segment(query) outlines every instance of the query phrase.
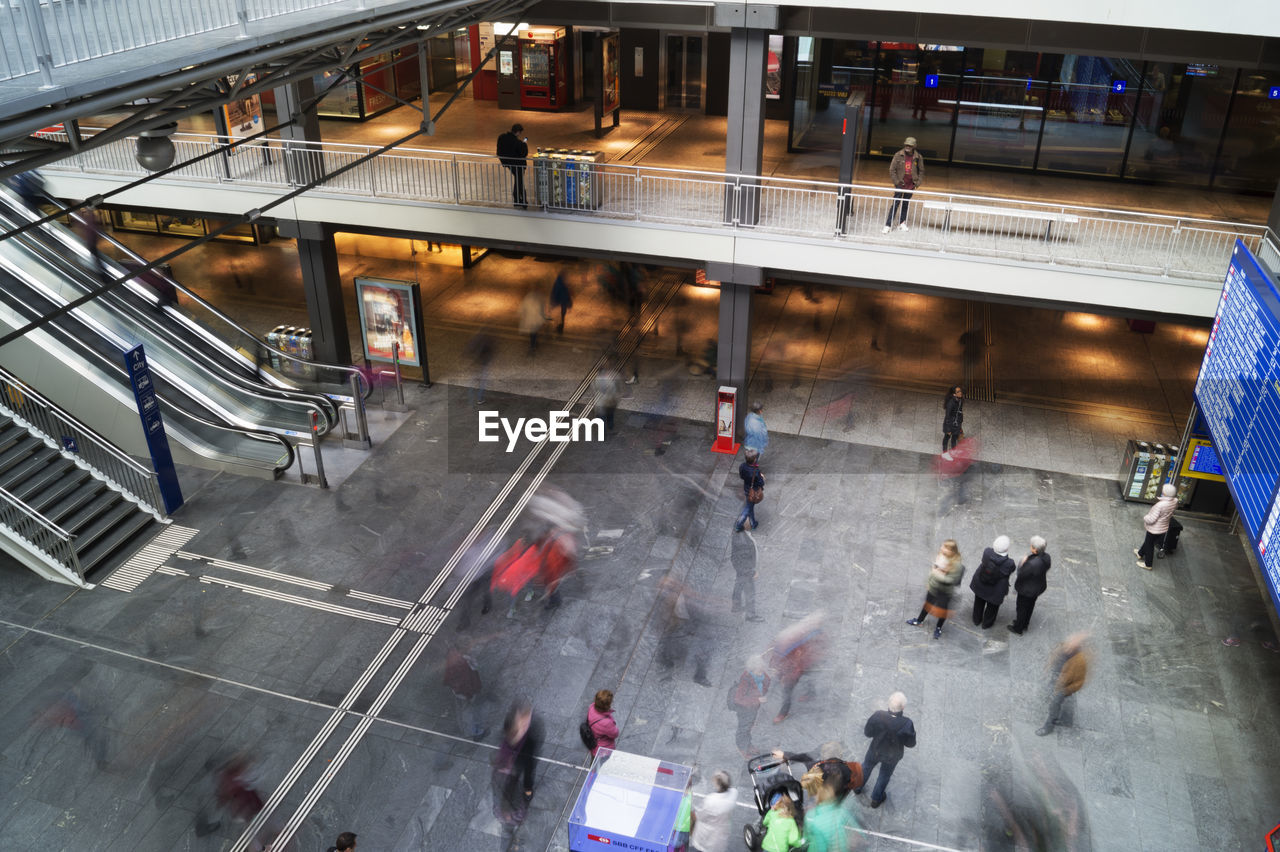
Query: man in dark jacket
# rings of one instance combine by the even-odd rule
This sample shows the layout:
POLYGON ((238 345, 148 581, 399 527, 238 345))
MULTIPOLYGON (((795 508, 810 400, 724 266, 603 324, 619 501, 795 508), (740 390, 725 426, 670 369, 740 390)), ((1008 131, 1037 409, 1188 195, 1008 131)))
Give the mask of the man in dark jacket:
MULTIPOLYGON (((904 693, 896 692, 889 698, 888 711, 879 710, 872 714, 865 725, 864 734, 872 739, 862 764, 864 785, 878 763, 879 774, 871 796, 871 808, 878 808, 887 797, 886 787, 906 748, 913 748, 916 744, 916 733, 913 722, 904 715, 906 700, 904 693)), ((854 794, 861 794, 863 786, 854 790, 854 794)))
POLYGON ((1018 569, 1014 585, 1016 596, 1016 619, 1007 629, 1020 636, 1027 628, 1037 599, 1047 588, 1046 574, 1051 564, 1050 556, 1046 551, 1046 539, 1037 535, 1030 538, 1030 551, 1018 569))
POLYGON ((513 201, 516 206, 523 208, 527 206, 527 200, 524 179, 528 151, 527 138, 522 138, 523 126, 518 123, 512 126, 510 131, 502 134, 497 138, 496 154, 504 166, 511 171, 513 178, 513 201))
POLYGON ((1010 543, 1009 537, 1003 535, 996 538, 991 546, 985 549, 980 565, 971 578, 970 588, 974 595, 973 623, 980 626, 985 630, 993 626, 999 609, 1008 592, 1009 579, 1016 569, 1015 563, 1007 556, 1010 543))
POLYGON ((357 835, 351 832, 344 832, 337 837, 334 846, 329 847, 328 852, 354 852, 357 846, 356 840, 357 835))

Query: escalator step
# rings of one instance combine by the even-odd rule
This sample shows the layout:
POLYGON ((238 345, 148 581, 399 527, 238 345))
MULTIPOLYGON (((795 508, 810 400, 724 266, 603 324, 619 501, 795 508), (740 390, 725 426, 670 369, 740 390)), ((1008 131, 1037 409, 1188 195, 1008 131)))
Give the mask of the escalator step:
POLYGON ((107 561, 112 554, 131 552, 134 548, 125 549, 125 545, 140 538, 144 531, 156 522, 150 514, 138 510, 134 506, 134 511, 126 515, 113 526, 108 533, 102 536, 91 546, 77 552, 82 571, 87 575, 99 569, 105 569, 115 564, 118 560, 107 561))
POLYGON ((60 481, 75 465, 74 461, 57 454, 49 460, 42 469, 37 470, 20 482, 14 482, 5 488, 21 501, 30 505, 32 498, 39 497, 43 490, 60 481))
POLYGON ((68 470, 58 482, 52 484, 40 494, 32 498, 28 503, 34 509, 42 514, 46 514, 46 509, 67 496, 92 476, 86 471, 78 467, 68 470))
POLYGON ((75 532, 77 552, 82 548, 87 550, 97 541, 121 521, 137 510, 136 505, 122 498, 112 491, 110 496, 117 497, 117 502, 109 504, 107 508, 97 514, 91 522, 87 523, 75 532))
POLYGON ((0 453, 0 474, 25 460, 40 447, 46 446, 42 440, 28 434, 19 440, 12 446, 0 453))
POLYGON ((107 488, 106 484, 94 479, 88 479, 68 495, 52 505, 44 513, 49 520, 61 527, 65 519, 82 507, 93 500, 107 488))
POLYGON ((78 537, 82 530, 86 529, 101 515, 123 500, 119 494, 109 489, 105 489, 92 500, 69 515, 58 525, 65 531, 78 537))
POLYGON ((58 451, 40 442, 40 447, 36 449, 25 459, 14 465, 0 475, 0 488, 10 490, 18 485, 47 466, 53 459, 61 457, 58 451))

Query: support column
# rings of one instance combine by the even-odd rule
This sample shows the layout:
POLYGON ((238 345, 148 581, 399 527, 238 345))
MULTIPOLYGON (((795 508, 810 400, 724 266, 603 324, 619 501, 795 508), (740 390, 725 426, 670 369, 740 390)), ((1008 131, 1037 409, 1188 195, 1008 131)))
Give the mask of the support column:
POLYGON ((717 379, 719 384, 738 388, 737 431, 741 432, 742 420, 749 409, 748 387, 751 347, 751 299, 753 291, 763 282, 763 270, 758 267, 747 267, 734 264, 707 263, 707 278, 720 281, 717 362, 717 379))
MULTIPOLYGON (((768 34, 777 28, 778 10, 776 6, 748 4, 716 4, 714 21, 717 26, 731 26, 729 85, 727 113, 726 172, 733 174, 760 175, 763 163, 764 123, 768 34)), ((725 217, 727 222, 755 224, 759 216, 759 196, 758 181, 741 182, 735 192, 732 183, 726 190, 725 217)))
POLYGON ((296 239, 309 318, 315 359, 322 362, 345 365, 351 364, 351 348, 335 243, 332 226, 323 223, 280 220, 278 229, 282 235, 296 239))
POLYGON ((324 173, 322 152, 318 149, 322 138, 315 105, 304 113, 301 108, 315 98, 315 85, 313 80, 305 79, 274 89, 277 122, 293 121, 279 130, 281 138, 286 144, 285 160, 287 177, 292 185, 299 186, 309 184, 323 177, 324 173))

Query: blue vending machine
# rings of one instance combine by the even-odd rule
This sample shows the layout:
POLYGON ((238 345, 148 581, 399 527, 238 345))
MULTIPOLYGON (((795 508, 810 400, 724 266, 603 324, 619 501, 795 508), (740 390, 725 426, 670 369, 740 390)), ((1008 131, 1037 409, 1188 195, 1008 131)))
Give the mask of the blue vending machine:
POLYGON ((676 825, 682 801, 688 793, 692 771, 690 767, 643 756, 600 748, 568 819, 568 847, 571 852, 616 852, 620 849, 636 852, 671 852, 677 844, 676 825))

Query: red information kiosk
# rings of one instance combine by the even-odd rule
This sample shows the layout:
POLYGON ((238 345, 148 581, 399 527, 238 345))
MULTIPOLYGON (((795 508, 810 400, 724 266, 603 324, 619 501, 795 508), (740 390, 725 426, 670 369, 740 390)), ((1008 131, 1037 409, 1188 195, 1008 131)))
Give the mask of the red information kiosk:
POLYGON ((521 32, 519 37, 520 55, 520 104, 523 109, 560 110, 570 106, 570 84, 569 41, 566 28, 531 27, 521 32))

